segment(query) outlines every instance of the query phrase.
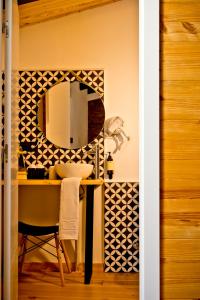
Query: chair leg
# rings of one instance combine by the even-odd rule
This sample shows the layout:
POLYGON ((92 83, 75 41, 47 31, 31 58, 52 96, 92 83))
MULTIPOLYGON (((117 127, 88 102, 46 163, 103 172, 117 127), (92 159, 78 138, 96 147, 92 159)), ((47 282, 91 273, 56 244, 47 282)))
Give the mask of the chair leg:
POLYGON ((66 266, 69 274, 70 272, 71 274, 71 265, 69 257, 67 253, 64 240, 60 240, 61 247, 64 255, 66 266))
POLYGON ((56 233, 55 234, 55 242, 56 246, 57 256, 59 267, 60 274, 61 280, 61 285, 64 286, 64 276, 62 263, 61 256, 61 252, 59 246, 60 246, 58 237, 56 233))
POLYGON ((77 267, 78 255, 78 242, 79 241, 75 240, 75 271, 77 271, 77 267))
POLYGON ((18 248, 20 248, 19 255, 19 266, 18 270, 19 268, 19 273, 21 274, 22 272, 24 260, 25 258, 26 248, 27 238, 26 240, 27 236, 26 235, 22 235, 22 237, 19 243, 20 247, 18 248))

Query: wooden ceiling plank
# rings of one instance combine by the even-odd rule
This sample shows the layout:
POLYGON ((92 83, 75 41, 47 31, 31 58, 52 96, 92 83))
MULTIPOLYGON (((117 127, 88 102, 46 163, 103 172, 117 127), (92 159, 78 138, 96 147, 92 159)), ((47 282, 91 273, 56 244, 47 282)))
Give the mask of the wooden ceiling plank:
POLYGON ((47 11, 52 11, 56 9, 60 9, 62 10, 66 9, 70 9, 74 10, 74 8, 78 9, 82 7, 91 7, 103 5, 114 2, 120 0, 114 0, 116 1, 110 0, 104 0, 98 1, 100 0, 80 1, 76 2, 71 0, 72 1, 60 1, 56 0, 49 2, 45 0, 46 1, 41 2, 39 1, 36 3, 30 3, 26 5, 20 6, 19 11, 20 9, 20 15, 24 16, 24 15, 32 13, 34 15, 39 15, 42 11, 44 9, 47 11))
POLYGON ((47 21, 53 19, 61 17, 74 13, 93 8, 113 3, 119 1, 123 0, 71 0, 67 1, 61 0, 53 0, 49 1, 45 0, 39 0, 39 1, 19 6, 20 22, 21 27, 30 25, 47 21))

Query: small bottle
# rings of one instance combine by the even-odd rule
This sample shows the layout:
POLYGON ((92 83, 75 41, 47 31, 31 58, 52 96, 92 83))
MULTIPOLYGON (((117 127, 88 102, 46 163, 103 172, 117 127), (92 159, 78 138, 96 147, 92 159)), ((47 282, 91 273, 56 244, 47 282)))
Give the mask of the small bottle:
POLYGON ((25 151, 24 152, 21 146, 19 146, 18 155, 18 170, 21 171, 25 171, 25 163, 23 153, 24 155, 25 151))
POLYGON ((108 156, 106 162, 106 167, 108 178, 111 179, 113 178, 114 168, 114 163, 113 159, 111 155, 111 152, 108 152, 108 156))
POLYGON ((49 179, 52 180, 56 179, 57 178, 55 168, 55 166, 50 166, 49 169, 49 179))

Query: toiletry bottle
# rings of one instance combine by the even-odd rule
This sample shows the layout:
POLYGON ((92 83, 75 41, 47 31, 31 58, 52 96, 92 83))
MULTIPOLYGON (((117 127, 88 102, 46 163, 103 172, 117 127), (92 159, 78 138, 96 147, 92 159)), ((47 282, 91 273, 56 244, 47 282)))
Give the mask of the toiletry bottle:
POLYGON ((57 177, 55 169, 55 166, 50 166, 49 169, 49 179, 51 180, 55 180, 57 177))
POLYGON ((24 152, 21 146, 19 146, 18 155, 18 170, 21 171, 25 171, 25 165, 24 158, 23 153, 24 155, 25 151, 24 152))
POLYGON ((111 155, 111 152, 108 152, 108 156, 106 162, 106 167, 108 178, 111 179, 113 178, 114 168, 114 163, 113 159, 111 155))

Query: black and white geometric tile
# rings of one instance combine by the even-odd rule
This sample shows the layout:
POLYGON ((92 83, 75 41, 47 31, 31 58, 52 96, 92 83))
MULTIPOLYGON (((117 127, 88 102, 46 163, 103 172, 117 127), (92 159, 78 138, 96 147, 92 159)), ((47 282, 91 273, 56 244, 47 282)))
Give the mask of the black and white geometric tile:
MULTIPOLYGON (((52 165, 58 162, 63 162, 72 161, 76 162, 82 160, 83 156, 85 161, 92 162, 94 158, 91 150, 94 145, 89 144, 81 149, 73 150, 67 150, 56 146, 46 139, 46 138, 40 130, 37 123, 37 112, 40 99, 48 89, 58 82, 65 81, 72 81, 76 80, 76 76, 80 78, 89 85, 97 92, 101 95, 102 101, 104 94, 104 70, 54 70, 46 71, 20 71, 19 86, 19 142, 28 142, 37 145, 32 152, 25 154, 25 162, 27 166, 33 163, 42 163, 47 169, 52 165)), ((103 130, 101 132, 95 141, 99 145, 100 163, 100 177, 104 179, 104 145, 103 130)))
POLYGON ((105 261, 104 259, 105 272, 139 272, 139 187, 138 183, 128 182, 113 182, 111 183, 105 182, 105 194, 104 217, 104 249, 105 261))

